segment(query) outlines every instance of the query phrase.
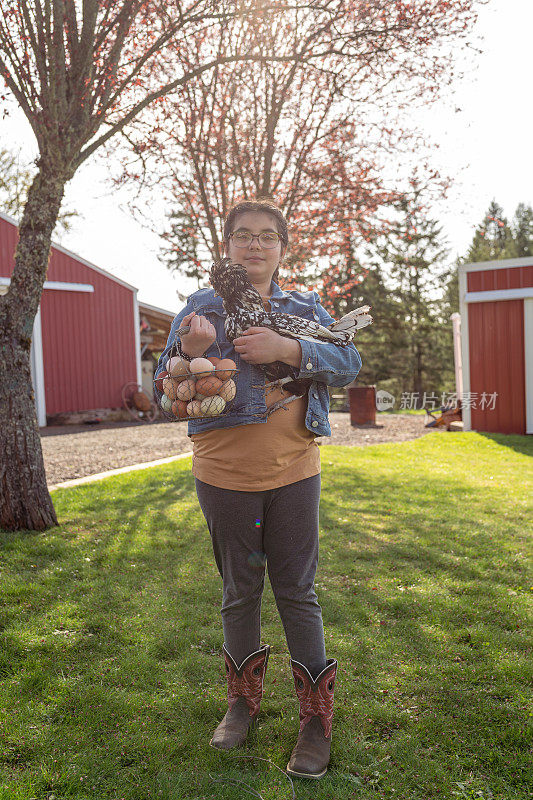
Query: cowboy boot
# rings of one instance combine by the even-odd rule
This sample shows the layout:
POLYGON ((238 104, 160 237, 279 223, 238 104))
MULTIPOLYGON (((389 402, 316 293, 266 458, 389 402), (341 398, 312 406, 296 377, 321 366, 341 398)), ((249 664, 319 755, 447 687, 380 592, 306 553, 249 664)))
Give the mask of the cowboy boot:
POLYGON ((249 730, 256 722, 260 707, 260 703, 263 693, 263 685, 270 649, 270 645, 265 645, 245 658, 239 668, 223 644, 223 648, 228 684, 228 709, 223 719, 217 727, 209 744, 214 747, 225 750, 243 745, 249 730))
POLYGON ((330 758, 332 719, 333 713, 334 688, 338 661, 334 659, 327 659, 326 666, 314 681, 306 666, 291 659, 291 664, 296 690, 300 705, 300 727, 297 741, 286 768, 287 773, 292 776, 319 779, 325 775, 330 758))

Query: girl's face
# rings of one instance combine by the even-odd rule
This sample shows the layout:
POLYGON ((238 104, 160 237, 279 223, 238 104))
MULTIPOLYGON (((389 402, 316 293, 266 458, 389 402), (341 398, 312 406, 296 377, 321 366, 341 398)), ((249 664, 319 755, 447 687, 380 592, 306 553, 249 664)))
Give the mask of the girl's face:
MULTIPOLYGON (((237 246, 233 236, 227 241, 222 242, 225 255, 229 256, 233 262, 242 264, 245 268, 252 284, 257 285, 269 283, 286 249, 281 238, 274 248, 264 248, 256 237, 246 246, 237 246)), ((278 232, 275 218, 265 212, 257 212, 245 212, 238 214, 234 222, 232 233, 239 231, 246 231, 257 235, 265 231, 272 232, 278 232)))

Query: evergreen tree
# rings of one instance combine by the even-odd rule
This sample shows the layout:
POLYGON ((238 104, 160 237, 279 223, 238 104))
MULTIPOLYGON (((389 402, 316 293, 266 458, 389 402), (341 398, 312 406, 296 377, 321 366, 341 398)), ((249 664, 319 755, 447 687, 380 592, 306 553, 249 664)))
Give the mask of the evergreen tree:
POLYGON ((337 320, 346 313, 364 304, 370 305, 375 324, 361 330, 354 340, 355 346, 361 349, 363 364, 357 379, 358 385, 377 385, 392 392, 395 388, 390 379, 401 351, 403 331, 401 321, 402 309, 400 303, 385 284, 383 271, 379 263, 370 263, 371 257, 368 252, 365 259, 369 266, 363 266, 358 256, 352 239, 346 241, 344 252, 335 260, 333 281, 331 265, 320 275, 321 291, 324 306, 337 320))
POLYGON ((442 289, 442 298, 439 305, 439 312, 442 319, 448 321, 450 325, 452 324, 450 320, 451 316, 454 312, 459 312, 459 299, 458 276, 458 266, 462 260, 458 258, 455 263, 447 272, 443 274, 441 283, 442 289))
MULTIPOLYGON (((199 229, 191 214, 183 210, 174 210, 168 215, 170 230, 161 237, 167 241, 167 246, 162 248, 159 258, 168 268, 172 272, 176 272, 183 276, 197 280, 198 288, 203 288, 208 285, 206 270, 202 265, 200 254, 200 247, 198 239, 199 229)), ((184 302, 190 292, 183 294, 177 292, 180 301, 184 302)), ((209 263, 209 253, 207 259, 203 261, 209 263)))
POLYGON ((413 191, 396 204, 397 219, 391 226, 388 234, 379 236, 372 247, 377 262, 385 266, 391 294, 399 309, 397 322, 399 327, 394 340, 389 339, 394 355, 389 378, 395 397, 399 390, 396 409, 402 392, 413 392, 416 407, 422 407, 424 392, 440 397, 442 391, 453 391, 453 340, 451 323, 443 316, 438 294, 445 273, 441 268, 449 252, 442 240, 442 228, 436 221, 427 218, 422 200, 423 190, 413 182, 413 191))
POLYGON ((519 203, 510 226, 503 213, 503 209, 493 200, 487 212, 479 226, 475 229, 474 236, 465 256, 457 259, 456 263, 443 277, 443 294, 441 311, 444 318, 449 317, 454 312, 459 312, 458 269, 459 264, 480 262, 501 259, 533 256, 533 210, 531 206, 519 203))
POLYGON ((533 209, 530 205, 526 206, 524 203, 519 203, 515 212, 512 224, 512 229, 514 241, 514 257, 522 257, 533 256, 533 209))
POLYGON ((471 263, 515 257, 515 242, 512 229, 503 213, 503 208, 493 200, 480 225, 476 228, 473 239, 462 263, 471 263))

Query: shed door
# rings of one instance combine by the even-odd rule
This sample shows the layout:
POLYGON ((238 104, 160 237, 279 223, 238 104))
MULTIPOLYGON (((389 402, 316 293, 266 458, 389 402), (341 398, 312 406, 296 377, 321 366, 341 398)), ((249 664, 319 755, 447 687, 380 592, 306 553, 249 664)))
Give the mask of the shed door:
POLYGON ((470 303, 468 307, 470 375, 471 430, 479 431, 525 434, 526 429, 524 332, 524 308, 522 299, 470 303), (482 395, 489 396, 497 392, 495 400, 489 399, 483 404, 482 395))

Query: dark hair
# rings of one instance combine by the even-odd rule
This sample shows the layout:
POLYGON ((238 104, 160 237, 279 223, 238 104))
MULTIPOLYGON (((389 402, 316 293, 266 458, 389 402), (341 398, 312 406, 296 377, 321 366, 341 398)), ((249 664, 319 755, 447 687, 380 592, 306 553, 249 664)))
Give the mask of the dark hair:
MULTIPOLYGON (((224 223, 223 234, 223 239, 228 243, 236 217, 240 214, 248 212, 263 212, 268 214, 276 220, 276 224, 277 230, 285 247, 287 247, 289 242, 288 235, 288 227, 287 222, 282 212, 272 199, 266 198, 256 198, 258 199, 241 201, 232 206, 228 214, 224 223)), ((279 284, 279 268, 276 269, 272 277, 273 281, 279 284)))

